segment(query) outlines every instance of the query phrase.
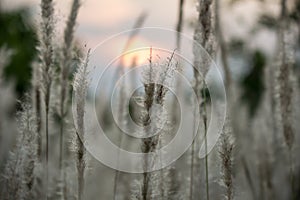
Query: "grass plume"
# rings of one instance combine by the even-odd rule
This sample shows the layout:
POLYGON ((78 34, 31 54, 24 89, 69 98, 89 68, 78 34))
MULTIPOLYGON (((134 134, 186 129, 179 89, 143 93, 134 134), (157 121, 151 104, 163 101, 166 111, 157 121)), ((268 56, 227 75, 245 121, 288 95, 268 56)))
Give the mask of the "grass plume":
POLYGON ((78 199, 80 200, 83 198, 84 184, 84 175, 86 163, 85 160, 86 155, 84 146, 83 145, 85 132, 84 127, 85 99, 87 94, 88 80, 87 78, 88 74, 88 68, 87 70, 89 59, 90 53, 90 49, 88 52, 85 60, 79 68, 77 72, 75 73, 73 85, 75 102, 76 102, 76 120, 75 122, 77 130, 75 138, 75 144, 76 162, 78 177, 78 199))
POLYGON ((46 167, 46 180, 45 178, 46 184, 46 197, 48 194, 48 171, 49 149, 49 116, 50 102, 51 90, 53 74, 53 48, 54 26, 54 9, 52 0, 41 0, 41 5, 40 3, 42 16, 39 43, 40 44, 39 49, 39 53, 41 65, 41 74, 42 78, 40 79, 41 83, 41 87, 40 89, 43 96, 43 101, 45 108, 45 116, 44 123, 46 143, 45 151, 46 167))
POLYGON ((12 199, 19 200, 29 200, 35 198, 34 184, 35 178, 35 166, 38 160, 37 157, 37 138, 38 138, 35 120, 33 112, 31 107, 27 104, 22 104, 22 111, 18 112, 19 135, 15 149, 10 153, 10 157, 6 165, 4 175, 5 180, 4 195, 4 200, 8 200, 12 199))
MULTIPOLYGON (((70 13, 67 20, 66 26, 64 32, 64 40, 62 50, 62 57, 60 63, 60 94, 59 109, 58 107, 60 118, 60 139, 59 164, 59 168, 61 172, 61 181, 65 182, 63 165, 64 151, 64 130, 65 118, 67 114, 68 109, 69 91, 70 83, 69 79, 72 60, 72 51, 74 36, 74 31, 77 17, 80 6, 80 0, 73 0, 70 13)), ((62 191, 63 193, 63 188, 62 191)))
POLYGON ((219 152, 221 160, 222 166, 222 177, 221 182, 225 189, 225 199, 230 200, 234 199, 233 198, 233 156, 234 142, 231 135, 230 130, 224 130, 221 137, 221 143, 219 152))

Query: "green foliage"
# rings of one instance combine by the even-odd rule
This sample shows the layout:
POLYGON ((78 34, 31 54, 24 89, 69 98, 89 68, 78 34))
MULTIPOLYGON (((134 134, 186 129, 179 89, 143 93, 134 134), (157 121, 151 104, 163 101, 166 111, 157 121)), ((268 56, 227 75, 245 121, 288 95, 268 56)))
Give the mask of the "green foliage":
POLYGON ((23 9, 23 10, 14 11, 9 13, 0 13, 0 26, 2 30, 0 32, 0 46, 6 45, 8 48, 13 50, 13 54, 10 62, 6 68, 5 73, 6 79, 11 79, 16 81, 16 90, 19 95, 22 95, 28 88, 30 83, 31 71, 31 64, 36 54, 36 49, 37 39, 36 34, 32 26, 30 26, 27 20, 29 18, 29 14, 27 10, 23 9))
POLYGON ((299 23, 300 17, 300 1, 296 1, 295 6, 293 10, 290 15, 291 19, 295 20, 296 23, 299 23))
POLYGON ((258 22, 259 22, 259 24, 267 28, 272 29, 276 29, 278 25, 277 20, 275 17, 268 15, 265 14, 265 15, 260 16, 260 18, 258 22))
POLYGON ((245 45, 243 40, 238 38, 234 38, 229 42, 228 46, 228 50, 229 48, 230 53, 235 54, 240 54, 244 51, 245 45))
POLYGON ((252 54, 251 61, 251 66, 252 70, 250 72, 242 81, 241 85, 243 89, 243 91, 242 100, 248 104, 249 112, 251 117, 253 117, 256 111, 262 96, 264 90, 263 75, 263 70, 266 64, 266 57, 261 51, 257 50, 252 54))

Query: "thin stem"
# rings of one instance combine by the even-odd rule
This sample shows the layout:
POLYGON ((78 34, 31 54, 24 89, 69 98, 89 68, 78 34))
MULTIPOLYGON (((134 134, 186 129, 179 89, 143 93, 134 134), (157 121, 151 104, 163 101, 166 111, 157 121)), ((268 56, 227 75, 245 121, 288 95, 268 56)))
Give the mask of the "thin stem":
POLYGON ((194 140, 192 144, 191 155, 191 162, 190 177, 190 200, 194 199, 193 198, 193 187, 194 175, 193 171, 194 173, 194 156, 195 146, 195 142, 194 140))
MULTIPOLYGON (((120 99, 118 108, 119 112, 119 114, 118 118, 119 123, 123 123, 124 119, 125 120, 123 115, 125 107, 126 106, 122 103, 125 95, 125 90, 124 92, 125 84, 126 82, 124 81, 120 90, 120 99)), ((118 169, 116 169, 116 171, 114 179, 114 184, 113 199, 115 200, 117 195, 117 191, 118 181, 120 174, 120 170, 118 169)), ((123 143, 123 135, 121 130, 120 133, 120 137, 119 148, 117 156, 117 161, 119 167, 120 151, 122 149, 123 143)), ((121 67, 121 71, 119 75, 121 77, 123 73, 124 75, 124 71, 123 67, 121 67)))
POLYGON ((39 161, 41 161, 42 157, 42 138, 43 138, 41 134, 42 121, 41 120, 41 92, 40 88, 41 88, 39 80, 40 75, 38 67, 40 67, 36 64, 35 63, 32 67, 33 74, 32 81, 32 85, 33 89, 32 94, 33 94, 33 98, 31 98, 32 103, 35 116, 36 127, 38 136, 37 139, 37 156, 39 161))
POLYGON ((204 89, 205 88, 204 86, 202 91, 203 101, 203 116, 204 132, 205 148, 205 164, 206 186, 206 194, 207 200, 209 200, 209 181, 208 172, 209 174, 208 167, 208 163, 207 140, 207 118, 206 101, 206 93, 204 89))
POLYGON ((90 53, 90 49, 89 49, 85 60, 79 68, 77 72, 75 74, 73 83, 74 97, 76 101, 76 116, 75 125, 77 126, 76 137, 76 145, 75 143, 76 151, 76 155, 78 179, 78 198, 81 199, 83 195, 84 191, 84 175, 86 164, 85 159, 86 155, 85 146, 84 148, 85 134, 85 122, 84 118, 85 108, 85 99, 87 94, 88 80, 87 81, 88 72, 87 68, 89 60, 90 53))
MULTIPOLYGON (((207 200, 209 200, 209 193, 208 172, 208 168, 207 145, 207 137, 206 139, 207 125, 206 101, 205 92, 205 87, 204 80, 209 69, 210 65, 207 60, 202 59, 197 46, 194 46, 193 52, 194 54, 194 76, 195 82, 194 89, 196 93, 198 101, 200 100, 199 110, 201 119, 200 121, 202 121, 204 126, 205 151, 206 155, 205 159, 206 187, 206 194, 207 200), (199 73, 199 72, 202 71, 202 78, 199 73), (199 70, 202 68, 203 70, 199 70)), ((214 36, 212 30, 212 19, 211 21, 212 15, 211 10, 212 0, 199 0, 199 9, 197 26, 196 26, 194 34, 194 39, 207 51, 210 56, 214 57, 214 45, 212 41, 214 36)))
MULTIPOLYGON (((195 139, 196 139, 195 136, 197 135, 196 130, 196 123, 197 109, 195 109, 194 114, 194 118, 193 135, 193 139, 191 153, 191 164, 190 169, 191 167, 190 172, 190 189, 189 194, 190 192, 189 196, 190 200, 194 199, 193 198, 193 190, 194 184, 193 186, 194 180, 194 158, 196 142, 195 139)), ((198 94, 197 91, 196 94, 198 94)))
POLYGON ((45 185, 46 193, 46 199, 48 199, 48 183, 49 185, 48 178, 49 170, 47 169, 49 169, 48 165, 49 157, 49 100, 46 105, 45 121, 46 137, 46 187, 45 185))
POLYGON ((39 134, 38 141, 38 150, 37 155, 40 160, 41 160, 42 148, 42 143, 41 126, 41 108, 40 101, 41 103, 40 96, 40 91, 38 87, 35 92, 35 97, 36 105, 35 110, 36 108, 36 114, 37 128, 38 136, 39 134))
MULTIPOLYGON (((190 192, 189 196, 190 200, 194 199, 193 198, 194 176, 194 161, 195 147, 196 143, 195 138, 196 140, 195 136, 196 136, 198 132, 196 132, 197 128, 196 130, 197 123, 196 125, 197 119, 196 121, 197 113, 197 109, 194 109, 194 119, 193 124, 194 122, 193 129, 193 139, 191 153, 191 158, 190 181, 190 192)), ((194 78, 196 82, 194 86, 194 89, 197 96, 197 100, 201 99, 200 98, 199 89, 199 73, 194 67, 194 78)), ((200 106, 199 107, 201 110, 201 105, 197 105, 196 103, 196 106, 200 106)))
POLYGON ((219 43, 220 47, 221 60, 223 65, 225 76, 225 81, 226 89, 229 91, 231 83, 231 76, 229 67, 228 62, 227 50, 223 35, 222 29, 220 21, 220 4, 219 6, 220 0, 215 0, 215 31, 217 39, 219 43))
POLYGON ((247 181, 251 190, 253 197, 253 199, 257 199, 257 197, 255 189, 251 176, 250 171, 248 167, 248 165, 244 157, 242 157, 241 160, 242 166, 244 170, 246 178, 247 181))
POLYGON ((44 94, 45 112, 45 120, 46 148, 45 152, 46 156, 46 178, 45 182, 46 188, 46 200, 48 197, 48 173, 49 173, 48 169, 49 153, 49 114, 51 90, 52 76, 51 71, 52 73, 53 59, 53 48, 52 43, 54 28, 53 17, 54 15, 53 0, 41 0, 41 12, 42 20, 41 27, 42 27, 40 39, 41 46, 40 51, 40 55, 42 63, 42 70, 41 90, 44 94))
POLYGON ((207 137, 205 132, 205 154, 206 152, 205 161, 205 165, 206 171, 205 169, 206 177, 206 192, 207 200, 209 200, 209 179, 208 172, 209 174, 208 167, 208 162, 207 147, 207 137))
MULTIPOLYGON (((160 189, 161 195, 161 199, 164 200, 165 198, 165 183, 164 178, 165 180, 164 175, 164 168, 162 166, 162 159, 163 161, 162 153, 159 153, 160 165, 161 165, 160 174, 160 182, 161 186, 160 189)), ((159 142, 158 146, 161 147, 162 147, 162 139, 163 138, 159 139, 158 144, 159 142)), ((166 170, 168 170, 167 168, 166 170)))
POLYGON ((176 41, 177 47, 180 51, 180 34, 182 31, 183 14, 183 10, 184 0, 179 0, 179 8, 178 21, 176 29, 177 33, 176 41))
MULTIPOLYGON (((146 128, 149 122, 150 118, 150 110, 153 104, 154 99, 155 85, 154 83, 151 83, 152 79, 152 47, 150 50, 149 65, 150 69, 149 76, 149 83, 144 84, 145 96, 144 104, 147 112, 145 116, 143 118, 143 122, 144 130, 146 133, 148 132, 146 128)), ((148 157, 147 153, 151 152, 153 149, 153 143, 155 139, 151 138, 145 138, 141 141, 143 142, 142 148, 142 152, 145 153, 144 162, 143 184, 142 187, 142 198, 143 200, 147 200, 150 176, 151 176, 150 172, 148 172, 147 173, 149 164, 148 157)))
MULTIPOLYGON (((60 176, 61 180, 59 180, 63 183, 65 182, 65 176, 63 168, 63 163, 64 145, 63 136, 64 124, 63 117, 61 117, 60 130, 60 145, 59 162, 59 166, 60 176)), ((62 193, 61 195, 61 199, 63 199, 66 194, 65 190, 64 192, 64 187, 67 187, 65 186, 67 185, 63 184, 63 188, 62 186, 60 189, 62 193)), ((63 106, 60 108, 63 109, 63 106)))
POLYGON ((287 10, 287 0, 281 0, 281 12, 280 21, 281 21, 279 33, 280 47, 281 55, 281 62, 279 68, 279 74, 277 80, 279 87, 279 104, 282 130, 287 147, 289 152, 290 168, 290 177, 291 187, 292 199, 296 199, 294 180, 292 153, 293 145, 295 136, 294 130, 292 122, 292 102, 294 90, 290 81, 290 76, 293 71, 293 63, 295 58, 289 58, 289 50, 293 51, 286 40, 287 35, 287 31, 290 27, 290 22, 288 16, 289 14, 287 10))
POLYGON ((62 167, 63 153, 63 123, 62 121, 60 128, 60 149, 61 153, 60 151, 60 157, 59 168, 61 171, 62 167))
MULTIPOLYGON (((142 198, 143 200, 147 200, 148 188, 148 174, 149 173, 145 172, 143 174, 143 181, 142 194, 142 198)), ((146 163, 147 165, 147 162, 146 163)))
POLYGON ((48 198, 48 194, 49 178, 49 138, 49 112, 50 102, 51 84, 49 84, 47 88, 47 91, 45 95, 45 124, 46 142, 46 148, 45 152, 46 156, 46 182, 45 187, 46 191, 46 199, 48 198))
POLYGON ((290 171, 289 170, 290 182, 291 186, 292 198, 294 200, 296 200, 295 182, 294 173, 294 168, 293 164, 292 151, 293 150, 289 149, 289 155, 290 171))
MULTIPOLYGON (((62 169, 63 167, 62 161, 63 163, 63 138, 64 122, 64 118, 65 117, 61 116, 60 129, 60 146, 59 161, 59 169, 61 173, 61 179, 63 176, 62 172, 63 173, 62 169)), ((64 107, 65 106, 61 105, 61 115, 63 115, 64 107)), ((64 101, 63 99, 60 100, 64 101)))
POLYGON ((84 185, 84 157, 85 151, 83 143, 80 138, 77 132, 76 131, 76 136, 78 144, 78 152, 77 156, 78 162, 78 192, 78 200, 81 200, 83 195, 84 185))
MULTIPOLYGON (((132 43, 134 38, 139 32, 139 28, 142 27, 143 24, 147 16, 147 14, 143 12, 140 15, 137 19, 133 27, 133 29, 137 29, 136 30, 132 32, 127 41, 124 47, 123 52, 126 52, 129 48, 131 41, 132 43)), ((117 169, 114 179, 114 194, 113 199, 116 199, 116 196, 118 184, 117 180, 118 180, 120 175, 120 171, 118 170, 117 169)), ((121 69, 120 76, 124 73, 124 69, 122 65, 123 63, 123 57, 121 58, 120 69, 121 69)), ((123 135, 122 133, 120 140, 119 148, 122 149, 123 135)), ((133 67, 136 67, 134 66, 135 60, 133 60, 133 61, 133 67)), ((120 98, 120 104, 121 104, 122 98, 120 98)), ((120 108, 118 109, 123 109, 121 105, 120 108)), ((121 151, 118 151, 118 157, 120 152, 121 151)), ((119 156, 118 158, 117 157, 119 163, 119 156)), ((152 49, 151 47, 151 51, 152 53, 152 49)), ((152 56, 151 54, 150 58, 152 56)), ((151 64, 151 61, 150 62, 151 64)))
MULTIPOLYGON (((67 106, 65 106, 65 103, 68 103, 69 82, 68 78, 70 73, 70 66, 72 46, 74 37, 74 31, 77 17, 80 5, 80 0, 73 0, 71 10, 66 23, 66 27, 64 31, 63 58, 61 62, 61 72, 60 76, 61 80, 60 85, 61 83, 60 100, 60 139, 59 162, 59 166, 61 181, 65 182, 65 177, 63 161, 64 157, 64 124, 65 116, 67 112, 67 106)), ((64 188, 61 188, 62 196, 66 195, 63 189, 64 188)), ((66 187, 65 183, 64 187, 66 187)))
MULTIPOLYGON (((120 176, 120 172, 117 168, 114 179, 114 186, 113 195, 113 199, 116 200, 117 192, 118 185, 118 181, 120 176)), ((120 149, 122 149, 123 143, 123 134, 121 134, 119 146, 120 149)), ((119 161, 120 151, 118 151, 117 160, 119 166, 119 161)))

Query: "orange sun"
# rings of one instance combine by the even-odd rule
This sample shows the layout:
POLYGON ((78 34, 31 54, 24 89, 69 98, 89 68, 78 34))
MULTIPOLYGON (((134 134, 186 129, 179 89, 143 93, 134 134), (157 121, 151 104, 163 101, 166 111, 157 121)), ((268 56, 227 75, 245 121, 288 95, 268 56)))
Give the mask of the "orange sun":
POLYGON ((122 57, 122 62, 124 67, 131 67, 143 65, 148 63, 149 62, 148 60, 150 56, 149 44, 148 46, 147 43, 147 42, 141 38, 136 37, 131 40, 127 49, 125 51, 129 53, 125 53, 122 57))

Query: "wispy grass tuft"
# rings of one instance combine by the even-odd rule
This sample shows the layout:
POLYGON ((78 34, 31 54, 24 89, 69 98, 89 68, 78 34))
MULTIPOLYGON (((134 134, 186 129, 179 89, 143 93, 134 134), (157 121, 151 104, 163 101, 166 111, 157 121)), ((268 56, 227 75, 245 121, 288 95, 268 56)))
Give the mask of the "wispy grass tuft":
POLYGON ((85 99, 87 94, 88 80, 87 78, 88 74, 88 68, 87 70, 89 59, 90 53, 90 49, 88 52, 85 60, 79 68, 77 72, 75 73, 73 85, 76 110, 75 114, 76 112, 75 118, 76 118, 75 122, 77 130, 76 132, 75 141, 73 144, 76 155, 76 163, 78 175, 78 199, 80 200, 83 198, 84 184, 84 175, 86 164, 85 158, 86 156, 85 149, 83 145, 85 132, 84 127, 85 99))
POLYGON ((293 109, 292 107, 293 103, 294 89, 291 81, 295 59, 294 45, 290 41, 292 34, 290 20, 288 16, 287 4, 287 0, 281 0, 281 10, 279 32, 279 66, 277 66, 276 74, 275 89, 277 97, 277 114, 278 124, 282 131, 286 145, 288 148, 290 171, 291 194, 291 198, 295 200, 295 187, 293 159, 292 150, 295 138, 295 133, 293 125, 293 109))
POLYGON ((46 145, 45 149, 46 167, 46 180, 45 178, 46 184, 46 197, 48 192, 48 171, 49 149, 49 117, 50 101, 52 81, 54 72, 53 67, 53 48, 54 26, 54 9, 52 0, 41 0, 41 14, 42 19, 39 32, 39 48, 38 46, 40 60, 41 64, 41 74, 42 78, 39 79, 41 87, 40 88, 43 97, 42 101, 45 107, 45 119, 43 120, 45 131, 46 145))
POLYGON ((28 104, 22 104, 22 111, 18 113, 19 135, 17 138, 17 143, 15 149, 11 152, 10 157, 6 165, 4 175, 5 181, 4 196, 4 200, 8 200, 12 199, 19 200, 29 200, 35 198, 34 183, 36 179, 35 174, 35 167, 38 161, 37 156, 37 136, 38 138, 34 115, 31 108, 28 104))
POLYGON ((71 9, 66 25, 64 32, 64 40, 62 50, 62 54, 60 62, 60 94, 59 109, 58 107, 60 118, 60 139, 59 162, 59 168, 61 176, 61 181, 65 182, 63 165, 64 153, 64 126, 68 109, 69 92, 70 84, 69 78, 70 74, 70 70, 72 62, 72 55, 74 35, 74 31, 77 17, 80 6, 80 0, 73 0, 71 9))
POLYGON ((234 199, 233 198, 233 157, 234 141, 231 135, 231 130, 227 130, 225 129, 221 136, 221 143, 219 152, 221 160, 222 166, 222 174, 221 185, 224 186, 225 190, 225 199, 230 200, 234 199))
MULTIPOLYGON (((200 103, 199 108, 200 112, 200 120, 203 125, 203 130, 206 150, 207 148, 207 140, 206 136, 207 130, 207 117, 206 104, 207 98, 205 92, 206 87, 204 79, 209 69, 210 63, 207 57, 203 57, 203 50, 196 45, 193 49, 194 59, 194 90, 200 103), (202 74, 201 76, 200 71, 202 74)), ((212 11, 212 0, 199 0, 198 10, 198 19, 194 33, 194 40, 204 48, 212 58, 215 56, 215 44, 214 40, 215 38, 213 30, 212 11)), ((191 151, 190 188, 190 199, 193 199, 194 187, 194 154, 196 144, 193 142, 191 151)), ((207 200, 209 200, 209 194, 208 171, 208 158, 206 155, 205 159, 206 189, 206 196, 207 200)))
MULTIPOLYGON (((150 50, 149 66, 144 72, 144 89, 145 93, 144 98, 144 106, 146 111, 142 119, 144 128, 146 133, 148 133, 153 119, 150 118, 151 112, 155 112, 153 108, 155 105, 159 105, 161 107, 159 115, 157 117, 159 118, 156 125, 158 128, 162 128, 161 122, 163 122, 165 117, 164 108, 164 104, 166 93, 169 91, 166 85, 170 85, 174 72, 177 68, 177 64, 174 60, 175 50, 172 54, 171 57, 167 59, 167 62, 159 65, 155 65, 155 70, 154 67, 152 57, 152 47, 150 50), (154 76, 156 75, 155 71, 159 71, 159 76, 154 76)), ((157 198, 162 198, 165 192, 162 185, 164 180, 161 180, 164 178, 161 170, 160 176, 157 172, 143 172, 142 195, 142 199, 146 200, 152 197, 157 198), (154 188, 159 184, 162 186, 156 190, 154 188)), ((142 146, 141 148, 143 153, 148 153, 156 151, 163 133, 159 133, 158 135, 151 137, 142 139, 142 146)), ((144 171, 150 170, 157 160, 150 160, 146 154, 144 162, 144 171)))

